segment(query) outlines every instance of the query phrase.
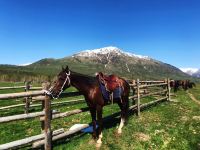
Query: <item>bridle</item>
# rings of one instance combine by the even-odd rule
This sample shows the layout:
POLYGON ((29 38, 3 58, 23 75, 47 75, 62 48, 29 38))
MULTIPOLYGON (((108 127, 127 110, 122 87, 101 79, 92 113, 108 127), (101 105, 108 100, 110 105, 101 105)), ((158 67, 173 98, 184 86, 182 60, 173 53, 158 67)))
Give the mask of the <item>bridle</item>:
POLYGON ((69 77, 71 73, 70 70, 67 74, 66 72, 66 77, 64 82, 63 83, 63 84, 60 89, 59 91, 60 91, 58 95, 55 97, 53 96, 52 91, 54 87, 52 87, 48 90, 45 91, 45 94, 52 96, 52 98, 56 99, 59 98, 60 95, 63 91, 63 89, 67 81, 68 81, 68 86, 70 86, 71 82, 70 77, 69 77))

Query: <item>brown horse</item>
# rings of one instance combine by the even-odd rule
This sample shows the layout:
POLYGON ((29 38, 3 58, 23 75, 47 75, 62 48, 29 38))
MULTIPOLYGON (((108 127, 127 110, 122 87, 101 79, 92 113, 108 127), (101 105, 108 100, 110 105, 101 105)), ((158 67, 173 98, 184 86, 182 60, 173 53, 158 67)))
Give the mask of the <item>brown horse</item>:
POLYGON ((187 90, 189 89, 187 88, 191 88, 195 87, 195 83, 190 81, 191 80, 171 80, 170 83, 170 87, 173 88, 174 88, 174 92, 175 92, 180 88, 178 87, 182 87, 182 89, 186 91, 187 90))
MULTIPOLYGON (((54 98, 57 98, 65 89, 71 87, 69 86, 74 86, 80 93, 84 95, 85 99, 90 111, 92 119, 93 130, 93 134, 92 134, 94 139, 97 139, 97 146, 100 146, 102 142, 102 136, 103 138, 102 131, 102 112, 103 108, 107 103, 104 98, 101 91, 100 87, 99 78, 85 75, 71 71, 68 67, 62 69, 62 71, 58 74, 57 79, 54 84, 50 89, 48 93, 54 98), (96 124, 97 122, 99 126, 98 131, 96 128, 96 124)), ((117 77, 117 78, 121 84, 123 91, 120 96, 120 98, 114 98, 113 101, 117 103, 119 106, 121 110, 121 119, 120 124, 118 129, 118 133, 121 134, 122 132, 122 128, 128 116, 129 101, 128 99, 130 90, 130 86, 129 85, 124 79, 117 77)))
POLYGON ((189 89, 187 88, 192 88, 196 86, 194 82, 192 82, 189 80, 183 80, 182 83, 182 88, 185 90, 189 89))
POLYGON ((181 85, 182 87, 182 81, 180 80, 171 80, 170 83, 170 87, 174 89, 174 92, 178 92, 176 91, 178 90, 181 85))

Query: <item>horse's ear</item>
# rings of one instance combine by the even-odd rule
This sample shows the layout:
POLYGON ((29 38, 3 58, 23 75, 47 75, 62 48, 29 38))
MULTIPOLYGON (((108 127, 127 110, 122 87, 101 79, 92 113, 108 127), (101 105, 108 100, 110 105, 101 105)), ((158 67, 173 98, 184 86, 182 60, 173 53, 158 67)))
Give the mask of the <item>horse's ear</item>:
POLYGON ((62 71, 64 71, 65 70, 63 66, 62 67, 62 71))
POLYGON ((68 71, 69 69, 68 65, 67 64, 65 70, 68 71))

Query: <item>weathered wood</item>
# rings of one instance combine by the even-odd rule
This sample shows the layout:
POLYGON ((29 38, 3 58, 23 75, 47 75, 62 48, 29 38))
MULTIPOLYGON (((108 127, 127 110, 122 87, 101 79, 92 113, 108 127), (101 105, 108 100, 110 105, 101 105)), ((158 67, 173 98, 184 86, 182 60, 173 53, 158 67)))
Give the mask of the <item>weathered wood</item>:
POLYGON ((42 91, 34 91, 24 92, 16 93, 4 94, 0 94, 0 100, 8 99, 12 99, 24 97, 35 96, 43 95, 45 91, 41 90, 42 91))
POLYGON ((156 95, 157 94, 161 94, 167 92, 167 90, 161 90, 161 91, 149 93, 150 94, 146 94, 139 96, 142 98, 149 96, 156 95))
POLYGON ((32 100, 33 102, 38 101, 44 101, 45 100, 45 96, 36 96, 32 97, 32 100))
POLYGON ((30 87, 30 90, 42 90, 42 87, 30 87))
MULTIPOLYGON (((77 103, 81 102, 79 103, 86 101, 83 99, 78 99, 76 100, 64 101, 58 102, 54 102, 50 105, 54 105, 67 104, 73 103, 77 103)), ((8 106, 0 107, 0 110, 8 109, 13 108, 22 107, 20 106, 25 106, 25 104, 15 104, 17 105, 12 105, 8 106)), ((42 104, 32 104, 31 103, 30 108, 32 107, 35 107, 42 106, 42 104)))
MULTIPOLYGON (((86 108, 76 109, 71 111, 60 113, 54 114, 52 115, 52 119, 56 119, 66 117, 77 114, 88 111, 89 109, 87 106, 86 108)), ((45 118, 44 117, 40 117, 40 121, 43 121, 45 118)))
MULTIPOLYGON (((28 97, 23 98, 25 99, 25 105, 24 110, 25 108, 24 112, 27 114, 29 112, 30 102, 30 98, 28 97)), ((30 89, 30 85, 31 87, 30 82, 26 82, 25 85, 25 92, 28 92, 30 89)))
POLYGON ((158 86, 167 85, 167 83, 160 83, 156 84, 146 85, 140 85, 140 88, 151 87, 158 86))
MULTIPOLYGON (((0 123, 2 123, 14 121, 27 119, 31 118, 40 117, 45 115, 45 112, 43 111, 39 112, 37 112, 25 114, 15 115, 12 116, 0 117, 0 123)), ((53 115, 54 114, 58 113, 58 111, 53 111, 53 115)))
POLYGON ((140 81, 140 83, 164 83, 166 81, 162 80, 158 81, 159 80, 155 81, 140 81))
MULTIPOLYGON (((0 87, 0 90, 4 90, 13 89, 23 89, 27 87, 25 86, 15 86, 11 87, 0 87)), ((30 90, 41 90, 43 88, 41 87, 34 87, 30 86, 30 90)))
POLYGON ((42 112, 37 112, 26 114, 14 115, 12 116, 0 117, 0 123, 2 123, 14 121, 26 119, 31 118, 37 117, 41 116, 45 114, 44 111, 40 111, 42 112))
POLYGON ((27 86, 15 86, 11 87, 0 87, 0 90, 15 89, 23 89, 27 86))
POLYGON ((143 109, 146 107, 148 107, 157 103, 167 100, 167 97, 165 97, 158 99, 144 104, 142 104, 140 106, 140 108, 143 109))
MULTIPOLYGON (((39 140, 44 139, 45 135, 44 137, 44 134, 38 134, 40 135, 33 136, 23 139, 19 140, 4 144, 0 145, 0 150, 4 150, 8 149, 15 148, 31 143, 32 143, 39 140)), ((54 131, 53 130, 53 135, 55 136, 60 134, 64 132, 64 129, 62 128, 54 131)))
MULTIPOLYGON (((60 139, 65 138, 78 132, 79 132, 84 129, 90 126, 88 125, 90 124, 85 124, 87 125, 84 125, 81 127, 76 128, 75 130, 71 130, 60 134, 56 136, 53 136, 52 141, 55 141, 60 139)), ((33 143, 32 148, 37 148, 43 145, 44 145, 45 141, 43 140, 33 143)))
POLYGON ((136 109, 137 108, 137 104, 135 105, 133 105, 129 107, 129 110, 136 109))
MULTIPOLYGON (((42 121, 41 122, 41 132, 43 133, 45 128, 45 124, 44 120, 42 121)), ((41 108, 42 111, 45 111, 45 101, 42 101, 41 108)))
POLYGON ((45 147, 44 145, 45 150, 52 150, 52 138, 51 123, 52 114, 51 109, 51 101, 50 97, 46 95, 45 100, 45 122, 44 120, 45 124, 45 147))
POLYGON ((140 89, 140 83, 138 78, 137 81, 137 102, 136 100, 137 104, 137 115, 140 116, 140 91, 139 93, 140 89))
POLYGON ((17 105, 13 105, 1 107, 0 106, 0 110, 3 110, 13 108, 24 106, 26 105, 24 104, 15 104, 17 105))
POLYGON ((170 93, 171 89, 170 84, 170 79, 168 77, 167 82, 167 95, 168 93, 167 97, 168 96, 167 100, 170 101, 171 100, 170 93))
MULTIPOLYGON (((149 85, 153 84, 154 85, 164 83, 166 82, 163 80, 159 81, 139 81, 140 84, 142 84, 144 85, 142 86, 147 86, 145 85, 144 84, 151 84, 149 85)), ((136 83, 134 79, 132 84, 131 82, 129 85, 135 87, 136 87, 136 83)))

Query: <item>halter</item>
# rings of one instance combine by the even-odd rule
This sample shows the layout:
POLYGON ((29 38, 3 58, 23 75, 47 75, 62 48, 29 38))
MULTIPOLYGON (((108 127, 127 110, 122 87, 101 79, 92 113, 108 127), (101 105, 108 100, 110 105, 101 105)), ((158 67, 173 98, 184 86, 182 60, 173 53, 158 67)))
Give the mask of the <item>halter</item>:
POLYGON ((64 81, 62 86, 60 90, 58 91, 60 91, 58 95, 55 97, 53 96, 52 92, 53 87, 52 87, 47 91, 44 92, 48 95, 51 95, 52 97, 52 98, 56 99, 59 98, 60 95, 63 91, 63 89, 67 81, 68 81, 68 87, 71 83, 70 78, 69 79, 70 74, 70 70, 69 73, 66 73, 66 77, 65 81, 64 81))

